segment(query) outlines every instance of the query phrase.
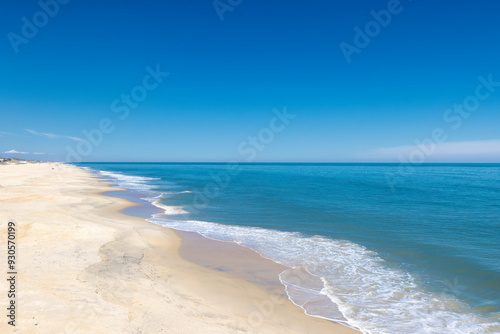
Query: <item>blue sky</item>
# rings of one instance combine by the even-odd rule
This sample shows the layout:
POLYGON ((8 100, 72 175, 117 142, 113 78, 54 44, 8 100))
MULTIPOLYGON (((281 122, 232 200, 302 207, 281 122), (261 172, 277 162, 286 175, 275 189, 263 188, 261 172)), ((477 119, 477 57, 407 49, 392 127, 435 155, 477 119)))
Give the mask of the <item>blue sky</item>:
POLYGON ((54 0, 38 1, 19 0, 4 2, 0 11, 2 80, 0 86, 0 151, 0 155, 47 160, 118 161, 248 161, 385 162, 500 162, 500 43, 499 3, 494 1, 432 1, 428 0, 374 1, 307 1, 221 0, 215 3, 211 0, 133 1, 54 0), (459 108, 465 103, 468 109, 459 108))

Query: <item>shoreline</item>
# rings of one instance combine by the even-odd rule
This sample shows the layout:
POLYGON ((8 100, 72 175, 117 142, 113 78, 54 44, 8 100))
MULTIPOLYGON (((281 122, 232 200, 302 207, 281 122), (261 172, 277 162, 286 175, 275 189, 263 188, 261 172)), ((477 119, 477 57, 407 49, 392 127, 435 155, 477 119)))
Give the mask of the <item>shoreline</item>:
MULTIPOLYGON (((293 272, 292 268, 265 256, 255 249, 237 243, 233 241, 215 239, 196 232, 187 231, 173 228, 152 222, 150 219, 154 219, 154 214, 163 213, 165 209, 146 199, 135 190, 123 188, 105 176, 98 175, 97 170, 87 170, 91 175, 112 186, 117 191, 108 191, 102 195, 125 199, 135 204, 120 211, 125 214, 137 217, 145 218, 147 222, 166 228, 174 232, 181 240, 179 251, 180 257, 189 262, 209 269, 227 273, 235 277, 265 288, 272 295, 285 299, 303 311, 307 316, 331 322, 354 331, 353 333, 360 333, 358 329, 347 324, 347 319, 343 318, 338 320, 326 318, 320 315, 309 314, 305 308, 290 298, 287 288, 281 280, 281 274, 293 272), (227 254, 232 254, 228 258, 227 254)), ((318 277, 299 269, 287 277, 301 281, 313 278, 318 280, 318 277)), ((331 301, 336 313, 340 313, 337 306, 331 301)), ((323 287, 322 281, 318 289, 323 287)))
MULTIPOLYGON (((359 329, 349 324, 337 305, 326 296, 322 296, 313 303, 321 302, 327 305, 331 318, 326 317, 326 315, 315 313, 297 300, 290 296, 289 289, 295 290, 296 285, 319 291, 323 290, 324 284, 321 277, 312 274, 303 267, 293 268, 263 254, 251 247, 239 244, 233 241, 214 238, 199 232, 179 229, 156 223, 155 215, 165 213, 166 208, 163 204, 159 205, 150 198, 144 198, 145 194, 140 191, 124 187, 106 175, 102 176, 99 170, 83 168, 104 182, 109 182, 111 186, 121 190, 107 192, 103 195, 127 199, 136 205, 125 208, 120 212, 133 216, 144 218, 149 222, 173 230, 181 240, 181 246, 179 252, 182 258, 192 263, 211 269, 228 273, 236 277, 263 287, 271 293, 287 299, 302 310, 308 316, 329 321, 358 331, 359 329), (286 285, 282 278, 289 282, 286 285), (232 254, 228 259, 227 254, 232 254)), ((153 199, 157 198, 155 193, 153 199)), ((306 301, 302 298, 302 303, 306 301)), ((323 309, 320 313, 325 313, 323 309)))
MULTIPOLYGON (((273 332, 278 333, 360 333, 349 328, 330 321, 308 316, 288 299, 271 294, 267 289, 229 273, 207 268, 185 260, 180 254, 182 239, 176 231, 119 212, 136 204, 125 199, 102 194, 111 191, 121 191, 106 182, 102 182, 89 172, 74 166, 55 163, 32 164, 0 166, 1 225, 14 220, 19 227, 19 296, 17 302, 19 307, 18 322, 15 330, 4 321, 0 325, 1 332, 32 332, 63 333, 78 330, 85 332, 130 333, 142 332, 191 333, 245 333, 273 332)), ((1 233, 0 248, 6 244, 6 230, 3 226, 1 233)))

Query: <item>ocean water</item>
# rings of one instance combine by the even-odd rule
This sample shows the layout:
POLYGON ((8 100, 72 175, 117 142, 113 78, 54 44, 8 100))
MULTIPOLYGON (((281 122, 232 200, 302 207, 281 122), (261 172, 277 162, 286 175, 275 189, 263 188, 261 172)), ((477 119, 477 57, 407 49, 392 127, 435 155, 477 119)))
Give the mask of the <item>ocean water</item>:
POLYGON ((309 315, 330 319, 358 329, 365 333, 500 333, 500 164, 472 165, 424 165, 403 170, 401 166, 390 164, 225 164, 89 163, 77 165, 91 170, 119 185, 132 191, 163 210, 149 218, 151 222, 179 230, 196 231, 212 239, 232 241, 254 249, 264 256, 290 267, 278 277, 285 286, 290 299, 309 315))

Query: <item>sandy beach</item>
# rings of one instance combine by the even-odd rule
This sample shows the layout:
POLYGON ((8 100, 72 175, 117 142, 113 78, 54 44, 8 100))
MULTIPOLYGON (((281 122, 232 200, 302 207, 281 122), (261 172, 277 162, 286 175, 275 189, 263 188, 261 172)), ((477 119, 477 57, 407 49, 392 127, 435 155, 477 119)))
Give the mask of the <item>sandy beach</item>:
MULTIPOLYGON (((2 249, 0 297, 3 312, 7 315, 7 240, 8 222, 14 222, 16 230, 16 327, 9 325, 5 314, 0 323, 0 333, 359 333, 354 330, 323 319, 307 316, 302 309, 291 303, 276 286, 275 291, 244 276, 207 266, 184 259, 195 256, 188 249, 183 252, 189 256, 181 257, 182 238, 174 231, 119 212, 125 208, 134 204, 124 199, 105 196, 100 193, 116 189, 101 181, 90 173, 74 166, 54 163, 40 163, 20 165, 0 165, 0 245, 2 249)), ((239 261, 234 257, 244 253, 231 252, 224 263, 239 261)), ((258 277, 266 277, 273 268, 258 277)))

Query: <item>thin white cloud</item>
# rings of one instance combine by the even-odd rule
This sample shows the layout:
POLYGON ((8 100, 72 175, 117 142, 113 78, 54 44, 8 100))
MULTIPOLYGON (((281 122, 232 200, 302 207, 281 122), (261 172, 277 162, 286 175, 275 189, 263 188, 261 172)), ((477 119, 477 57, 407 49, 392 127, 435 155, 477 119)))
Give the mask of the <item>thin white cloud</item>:
POLYGON ((60 135, 58 135, 50 133, 42 133, 34 130, 28 129, 24 129, 28 132, 34 135, 44 136, 49 138, 52 139, 64 138, 69 139, 76 141, 83 141, 83 139, 76 137, 60 135))
POLYGON ((69 136, 61 136, 61 137, 70 139, 76 141, 84 141, 82 138, 69 136))
POLYGON ((10 134, 7 132, 0 131, 0 136, 5 136, 10 134))
POLYGON ((45 153, 38 152, 34 152, 33 154, 38 155, 44 155, 45 153))
POLYGON ((3 152, 5 154, 29 154, 29 152, 20 152, 15 150, 12 150, 3 152))
POLYGON ((452 142, 448 142, 436 144, 426 143, 426 145, 410 145, 375 149, 367 153, 374 158, 396 160, 401 156, 406 158, 415 152, 420 151, 428 158, 432 160, 443 159, 449 160, 454 158, 461 159, 473 159, 480 158, 500 160, 500 139, 493 140, 474 141, 452 142))

